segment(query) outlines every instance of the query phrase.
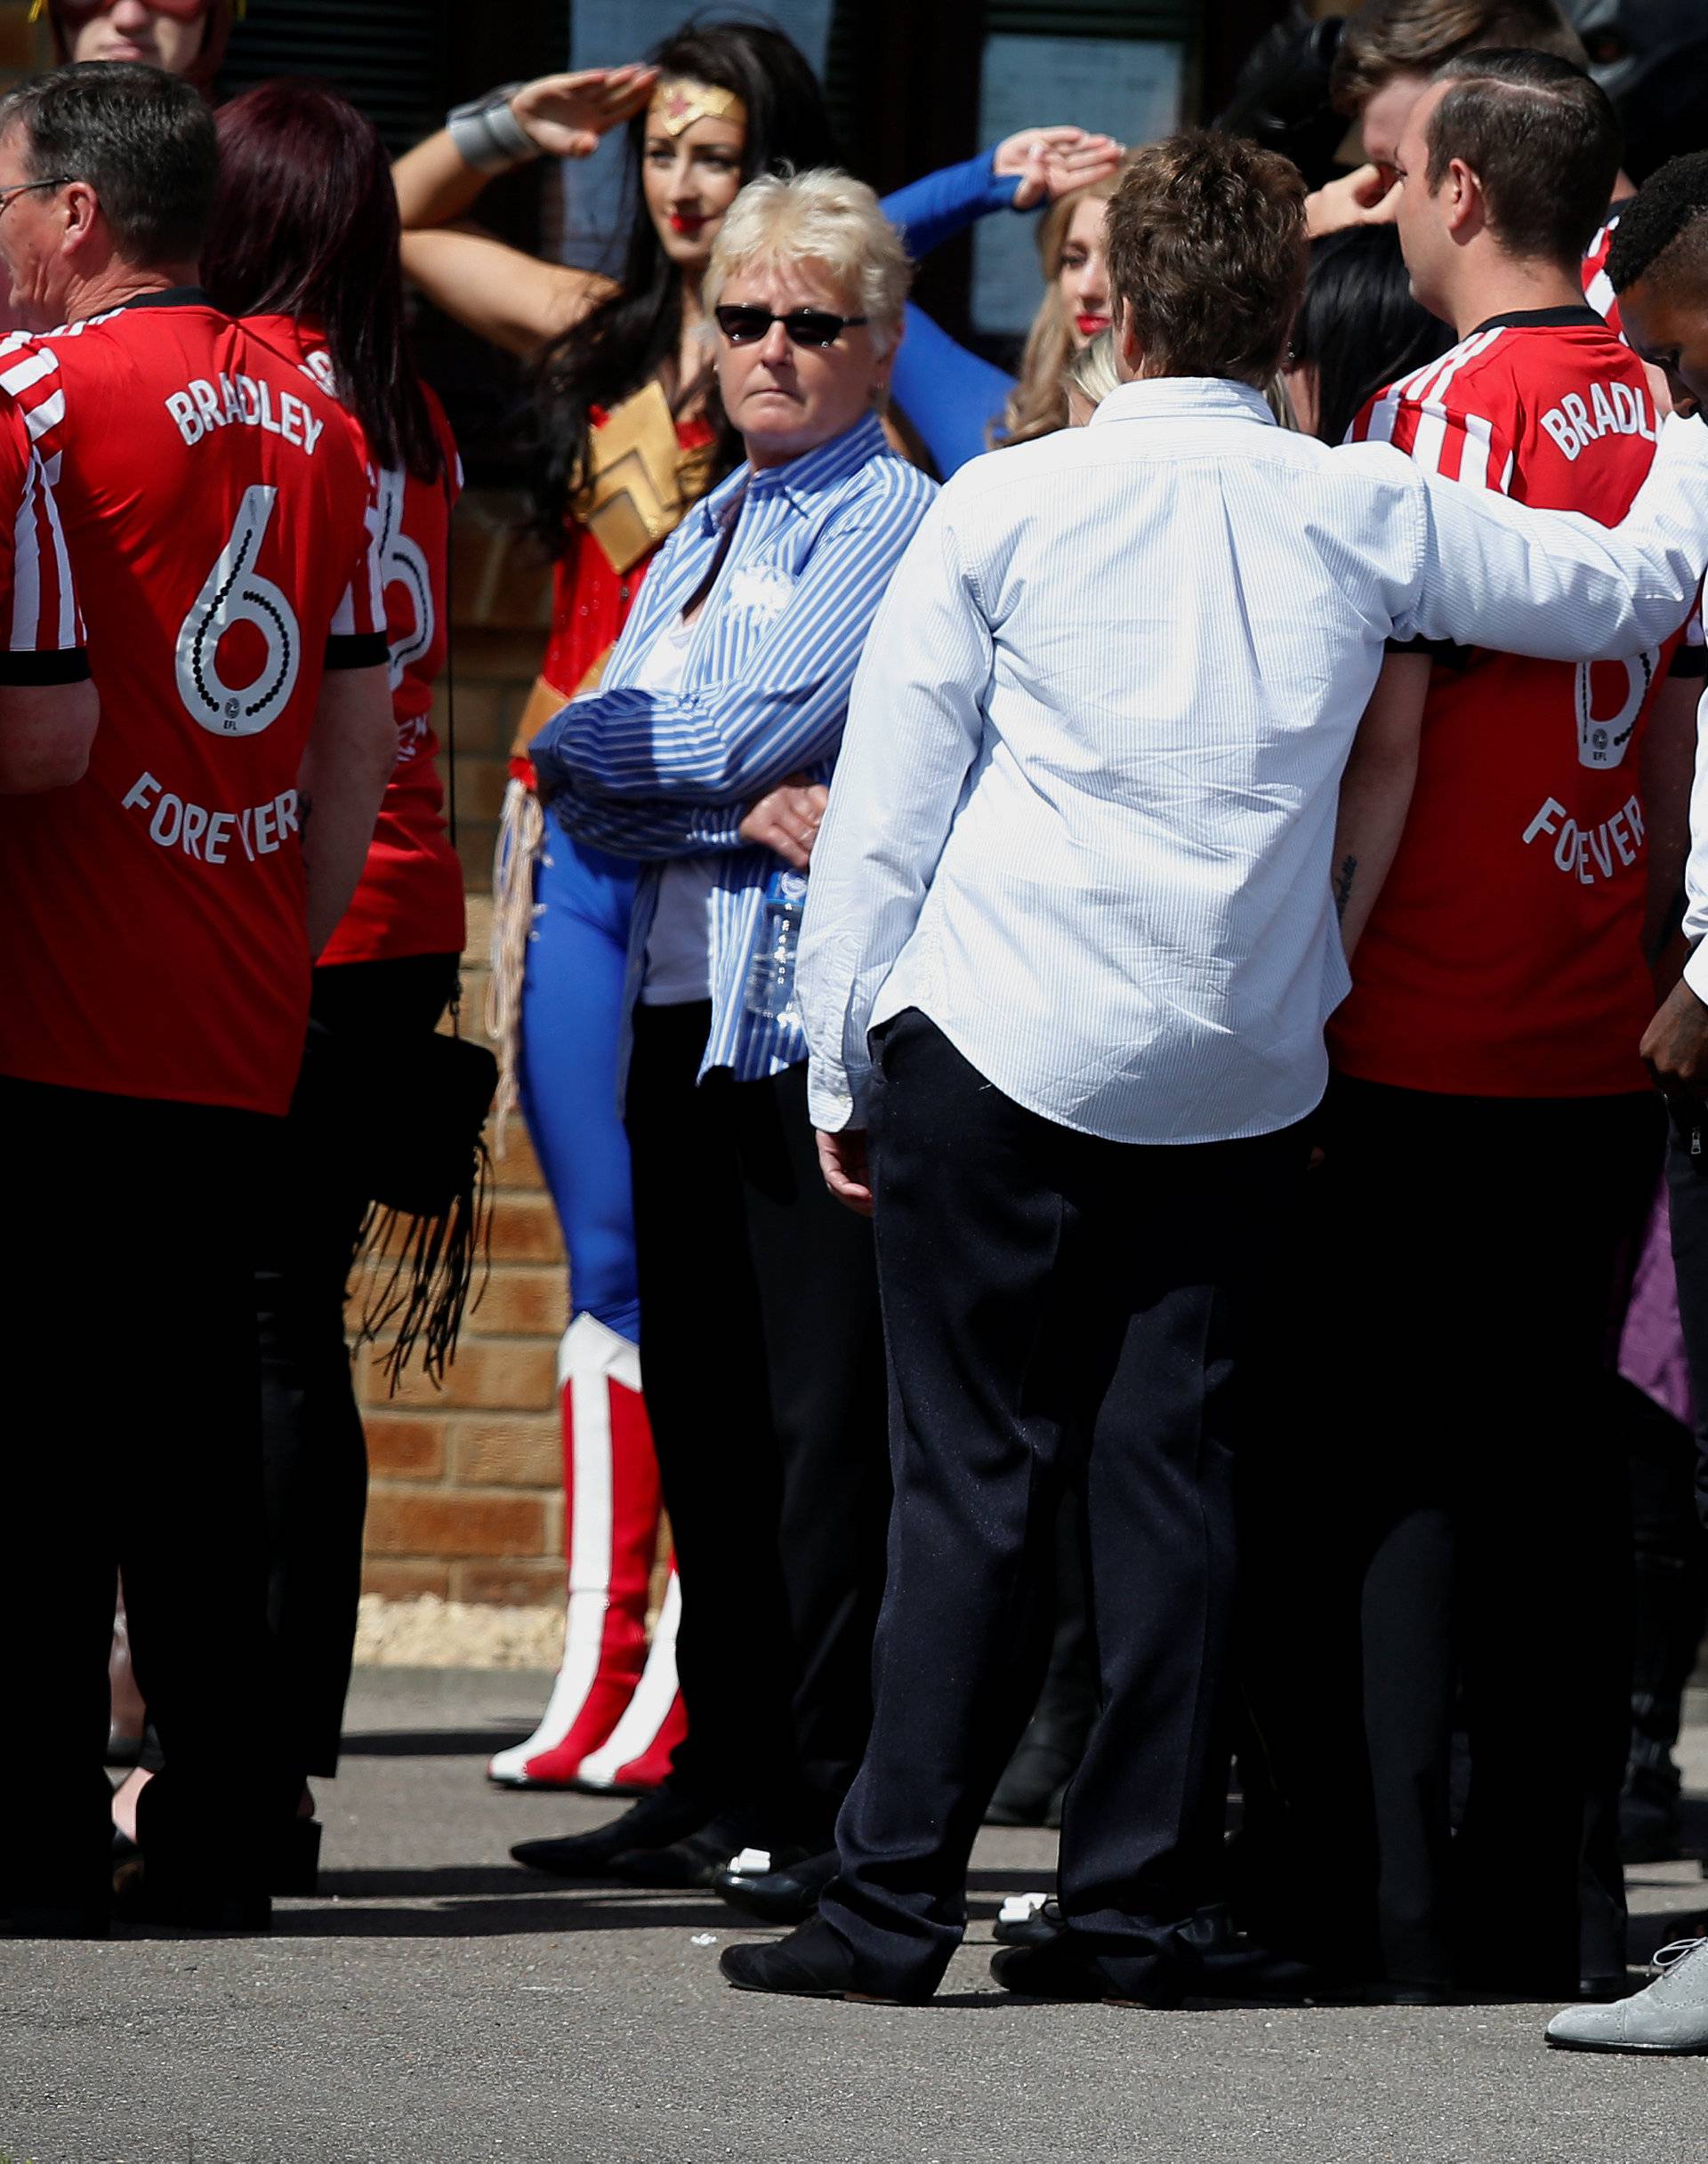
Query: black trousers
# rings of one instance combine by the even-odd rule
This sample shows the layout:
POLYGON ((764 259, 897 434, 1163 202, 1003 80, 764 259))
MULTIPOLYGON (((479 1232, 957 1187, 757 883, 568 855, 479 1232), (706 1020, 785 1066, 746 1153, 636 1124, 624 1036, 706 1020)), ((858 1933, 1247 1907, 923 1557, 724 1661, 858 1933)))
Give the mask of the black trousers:
POLYGON ((1631 1522, 1623 1442, 1607 1388, 1621 1279, 1651 1201, 1660 1145, 1658 1102, 1648 1095, 1555 1100, 1454 1098, 1334 1078, 1319 1129, 1325 1156, 1313 1188, 1316 1395, 1298 1404, 1285 1446, 1254 1465, 1249 1491, 1247 1682, 1270 1796, 1252 1782, 1257 1921, 1309 1952, 1402 1983, 1468 1982, 1569 1991, 1576 1976, 1623 1972, 1624 1908, 1615 1820, 1630 1717, 1631 1522), (1453 1766, 1455 1726, 1469 1739, 1468 1780, 1453 1766))
POLYGON ((1696 1488, 1697 1505, 1704 1524, 1708 1525, 1708 1104, 1681 1098, 1672 1101, 1666 1159, 1672 1252, 1677 1274, 1680 1319, 1695 1408, 1696 1452, 1696 1488))
POLYGON ((17 1763, 0 1790, 0 1911, 67 1911, 98 1927, 109 1898, 111 1825, 103 1759, 109 1718, 108 1661, 117 1571, 123 1568, 137 1677, 170 1763, 141 1798, 139 1829, 155 1879, 243 1894, 262 1890, 261 1829, 288 1811, 301 1782, 266 1716, 272 1696, 266 1621, 259 1372, 253 1289, 257 1209, 277 1179, 278 1121, 231 1110, 81 1092, 0 1079, 0 1122, 8 1138, 9 1234, 0 1325, 7 1352, 6 1546, 0 1717, 17 1763))
POLYGON ((1100 1678, 1100 1709, 1062 1814, 1059 1890, 1068 1925, 1140 1980, 1167 1956, 1171 1933, 1219 1893, 1226 1766, 1222 1689, 1235 1584, 1232 1462, 1262 1354, 1267 1296, 1292 1231, 1304 1160, 1300 1131, 1199 1146, 1128 1146, 1074 1132, 1019 1107, 989 1084, 924 1015, 908 1010, 882 1030, 874 1135, 879 1269, 890 1361, 896 1499, 876 1660, 873 1741, 836 1830, 842 1870, 821 1911, 876 1981, 914 1990, 935 1986, 961 1936, 966 1864, 983 1809, 1037 1691, 1059 1500, 1065 1483, 1084 1483, 1090 1594, 1100 1678))
POLYGON ((802 1066, 767 1081, 740 1082, 720 1072, 696 1084, 711 1010, 700 1004, 637 1009, 627 1098, 640 1293, 642 1372, 683 1592, 677 1657, 689 1731, 674 1760, 674 1779, 758 1840, 827 1845, 835 1811, 859 1760, 869 1725, 871 1641, 882 1587, 889 1483, 885 1453, 882 1339, 870 1227, 831 1198, 818 1167, 802 1066))
MULTIPOLYGON (((367 1483, 366 1448, 345 1337, 345 1293, 353 1252, 369 1199, 351 1153, 360 1113, 347 1104, 337 1106, 330 1130, 298 1103, 281 1138, 286 1169, 263 1221, 254 1294, 260 1340, 269 1571, 268 1616, 278 1650, 279 1701, 273 1711, 306 1774, 335 1774, 356 1630, 367 1483)), ((455 988, 457 956, 428 955, 323 967, 315 970, 309 1060, 331 1041, 365 1040, 379 1056, 432 1031, 455 988)))

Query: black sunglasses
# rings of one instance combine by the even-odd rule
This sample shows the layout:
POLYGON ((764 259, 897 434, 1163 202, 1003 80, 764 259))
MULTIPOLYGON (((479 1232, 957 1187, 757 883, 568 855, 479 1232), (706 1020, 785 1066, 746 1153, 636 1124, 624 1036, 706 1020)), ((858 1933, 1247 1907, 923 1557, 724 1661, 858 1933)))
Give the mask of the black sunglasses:
POLYGON ((781 323, 790 342, 798 347, 825 349, 834 345, 844 329, 866 324, 865 316, 846 317, 810 308, 799 308, 781 315, 756 306, 727 304, 718 306, 713 312, 720 329, 732 345, 744 345, 763 340, 773 323, 781 323))

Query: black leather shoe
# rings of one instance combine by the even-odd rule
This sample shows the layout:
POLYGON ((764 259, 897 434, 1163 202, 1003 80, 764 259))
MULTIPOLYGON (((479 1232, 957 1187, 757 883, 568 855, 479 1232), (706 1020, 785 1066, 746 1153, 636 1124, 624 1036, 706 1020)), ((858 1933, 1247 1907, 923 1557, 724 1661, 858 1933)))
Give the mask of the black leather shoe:
POLYGON ((1191 1998, 1300 2001, 1327 1995, 1339 1996, 1325 1973, 1299 1959, 1275 1951, 1236 1931, 1227 1909, 1218 1906, 1201 1911, 1176 1932, 1184 1991, 1191 1998))
MULTIPOLYGON (((1052 1898, 1027 1908, 1024 1914, 1007 1915, 1008 1903, 993 1927, 993 1938, 1002 1945, 1033 1946, 1052 1943, 1061 1933, 1063 1927, 1059 1903, 1052 1898)), ((1035 1904, 1036 1896, 1028 1897, 1035 1904)))
POLYGON ((564 1878, 607 1878, 613 1858, 628 1852, 664 1847, 705 1825, 710 1815, 704 1806, 665 1785, 640 1798, 617 1818, 584 1834, 520 1842, 511 1847, 511 1857, 529 1869, 564 1878))
MULTIPOLYGON (((274 1895, 310 1898, 317 1895, 318 1862, 323 1830, 321 1822, 311 1818, 292 1818, 271 1829, 266 1841, 268 1891, 274 1895)), ((112 1856, 116 1886, 131 1875, 133 1866, 139 1864, 142 1851, 133 1840, 115 1826, 112 1836, 112 1856)))
POLYGON ((626 1885, 651 1888, 710 1888, 715 1874, 742 1846, 741 1835, 726 1825, 713 1822, 664 1846, 625 1849, 612 1856, 608 1868, 608 1876, 626 1885))
POLYGON ((823 1920, 814 1917, 784 1940, 763 1945, 738 1945, 727 1948, 720 1957, 720 1970, 736 1988, 753 1991, 885 2004, 922 2004, 931 1994, 900 1990, 861 1975, 850 1948, 823 1920))
POLYGON ((735 1908, 768 1922, 795 1926, 816 1912, 821 1893, 838 1872, 838 1855, 834 1849, 786 1864, 779 1858, 788 1852, 778 1852, 769 1870, 742 1869, 740 1855, 715 1870, 710 1882, 714 1891, 735 1908))
POLYGON ((115 1920, 129 1925, 253 1935, 271 1930, 271 1903, 268 1893, 251 1887, 238 1891, 218 1884, 200 1885, 163 1877, 157 1870, 151 1870, 145 1859, 137 1858, 114 1875, 113 1914, 115 1920))
POLYGON ((1184 1995, 1178 1965, 1163 1955, 1123 1957, 1116 1963, 1077 1947, 1067 1932, 1059 1932, 1041 1944, 1003 1946, 993 1958, 990 1975, 1002 1988, 1022 1996, 1077 2003, 1097 2002, 1166 2010, 1179 2007, 1184 1995))

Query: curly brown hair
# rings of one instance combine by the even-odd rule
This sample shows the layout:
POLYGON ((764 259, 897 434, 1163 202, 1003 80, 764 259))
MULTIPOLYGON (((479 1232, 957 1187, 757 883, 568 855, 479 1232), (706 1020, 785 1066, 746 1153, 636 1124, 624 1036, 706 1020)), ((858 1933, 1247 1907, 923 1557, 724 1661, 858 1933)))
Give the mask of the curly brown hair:
POLYGON ((1135 154, 1109 206, 1107 243, 1113 308, 1117 329, 1130 310, 1148 374, 1231 377, 1262 388, 1281 363, 1304 287, 1308 264, 1303 179, 1291 161, 1233 135, 1195 130, 1148 147, 1135 154))

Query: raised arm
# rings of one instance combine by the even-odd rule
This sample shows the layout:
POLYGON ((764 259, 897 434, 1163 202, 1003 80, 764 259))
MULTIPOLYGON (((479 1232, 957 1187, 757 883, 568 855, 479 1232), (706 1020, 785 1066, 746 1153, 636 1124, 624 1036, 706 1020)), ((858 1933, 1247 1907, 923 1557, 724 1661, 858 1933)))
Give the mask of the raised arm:
POLYGON ((1106 177, 1118 166, 1124 149, 1114 139, 1069 125, 1026 128, 967 160, 928 174, 882 198, 884 215, 900 230, 909 255, 919 260, 989 213, 1009 208, 1024 211, 1106 177))
POLYGON ((586 270, 543 261, 459 221, 494 174, 541 154, 576 159, 591 155, 603 133, 643 107, 657 80, 657 70, 634 66, 545 76, 458 109, 449 124, 399 158, 392 170, 403 230, 402 254, 406 273, 433 302, 461 324, 507 350, 527 357, 568 329, 613 289, 609 280, 586 270))
POLYGON ((870 1068, 866 1035, 875 999, 916 924, 983 737, 983 704, 994 653, 989 626, 964 576, 943 503, 930 513, 904 557, 874 623, 858 672, 825 821, 814 849, 796 983, 811 1055, 809 1105, 814 1125, 827 1133, 866 1125, 870 1068))
POLYGON ((1419 471, 1388 446, 1353 444, 1335 453, 1338 459, 1365 462, 1366 471, 1402 484, 1410 496, 1415 548, 1403 584, 1393 591, 1394 625, 1401 637, 1420 636, 1523 655, 1572 660, 1622 657, 1665 642, 1688 615, 1708 560, 1708 427, 1674 415, 1664 427, 1659 455, 1625 521, 1609 529, 1579 514, 1543 511, 1419 471))

